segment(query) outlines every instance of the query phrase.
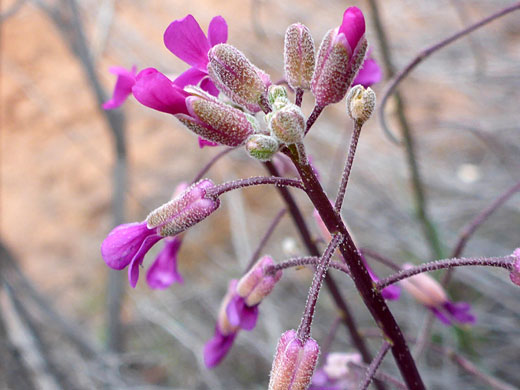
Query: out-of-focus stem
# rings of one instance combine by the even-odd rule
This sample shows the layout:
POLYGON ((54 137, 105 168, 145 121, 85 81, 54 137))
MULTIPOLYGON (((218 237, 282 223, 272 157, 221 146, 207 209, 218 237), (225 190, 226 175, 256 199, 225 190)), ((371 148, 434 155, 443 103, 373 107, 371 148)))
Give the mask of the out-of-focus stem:
POLYGON ((363 390, 367 390, 375 375, 377 371, 388 351, 390 350, 391 346, 388 342, 384 341, 378 353, 374 358, 367 370, 366 375, 364 381, 360 385, 358 389, 363 390))
MULTIPOLYGON (((396 106, 396 111, 401 134, 404 141, 407 163, 409 169, 413 191, 416 215, 421 224, 424 236, 430 248, 431 253, 434 258, 443 258, 443 250, 434 224, 429 216, 424 188, 416 156, 415 142, 407 119, 405 113, 405 107, 400 95, 397 91, 394 95, 396 106)), ((388 77, 392 77, 394 73, 394 69, 390 50, 387 38, 380 16, 377 1, 375 0, 369 0, 371 11, 372 20, 376 30, 377 40, 380 46, 383 60, 384 67, 388 77)), ((382 125, 384 121, 384 113, 383 108, 388 97, 388 91, 380 105, 379 114, 382 125)))
POLYGON ((224 156, 235 149, 237 149, 233 147, 230 147, 225 149, 221 151, 212 158, 199 172, 192 181, 192 183, 194 183, 202 179, 207 172, 212 168, 214 164, 218 161, 224 156))

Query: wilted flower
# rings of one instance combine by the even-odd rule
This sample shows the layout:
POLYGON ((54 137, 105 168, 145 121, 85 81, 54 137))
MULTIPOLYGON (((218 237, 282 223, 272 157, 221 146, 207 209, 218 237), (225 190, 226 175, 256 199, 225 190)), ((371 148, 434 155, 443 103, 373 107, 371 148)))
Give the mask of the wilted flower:
POLYGON ((303 342, 298 338, 295 330, 289 330, 282 334, 278 343, 276 352, 271 371, 269 386, 268 390, 303 390, 307 389, 311 380, 317 361, 319 354, 319 345, 314 339, 310 338, 303 342))
POLYGON ((210 180, 204 179, 194 184, 188 188, 179 196, 150 213, 144 222, 124 224, 113 229, 102 243, 101 249, 102 257, 110 268, 120 270, 129 266, 129 282, 132 287, 136 286, 139 275, 139 267, 142 263, 146 254, 155 243, 168 236, 173 236, 191 227, 205 218, 218 208, 220 201, 206 198, 206 191, 215 186, 210 180))
MULTIPOLYGON (((431 310, 442 323, 450 326, 453 322, 466 323, 473 324, 476 320, 475 316, 470 313, 471 307, 469 303, 463 302, 453 302, 449 300, 445 291, 441 285, 434 279, 425 273, 421 273, 400 281, 402 287, 406 290, 418 301, 431 310)), ((405 269, 413 268, 412 264, 406 264, 402 267, 405 269)))

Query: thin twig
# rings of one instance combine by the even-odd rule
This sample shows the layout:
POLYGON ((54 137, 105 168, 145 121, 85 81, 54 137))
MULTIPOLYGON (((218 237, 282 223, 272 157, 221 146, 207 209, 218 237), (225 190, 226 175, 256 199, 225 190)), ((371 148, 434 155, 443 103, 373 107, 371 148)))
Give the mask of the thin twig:
POLYGON ((381 125, 383 129, 390 138, 395 141, 397 139, 394 134, 390 129, 386 121, 385 108, 389 98, 402 80, 418 65, 432 54, 459 39, 485 25, 507 14, 520 9, 520 2, 516 3, 486 17, 479 21, 463 29, 435 44, 423 50, 396 75, 391 79, 381 101, 379 108, 379 116, 381 125))
POLYGON ((212 158, 199 172, 195 177, 192 182, 193 183, 194 183, 202 179, 205 175, 213 166, 219 160, 230 152, 236 149, 237 148, 231 147, 225 149, 221 151, 212 158))
POLYGON ((247 187, 261 185, 273 185, 277 187, 286 187, 288 186, 304 190, 304 186, 300 180, 273 176, 271 177, 257 176, 244 179, 234 180, 216 186, 206 191, 206 197, 213 198, 217 198, 227 192, 247 187))
POLYGON ((390 350, 391 346, 387 341, 384 341, 379 351, 369 366, 366 373, 364 381, 360 384, 359 389, 362 390, 366 390, 369 386, 376 374, 378 369, 387 353, 390 350))
MULTIPOLYGON (((383 372, 377 372, 374 376, 374 378, 382 382, 393 385, 399 389, 404 390, 409 390, 409 388, 403 383, 393 376, 390 375, 383 372)), ((365 371, 370 367, 365 364, 361 364, 350 361, 347 367, 365 371)))

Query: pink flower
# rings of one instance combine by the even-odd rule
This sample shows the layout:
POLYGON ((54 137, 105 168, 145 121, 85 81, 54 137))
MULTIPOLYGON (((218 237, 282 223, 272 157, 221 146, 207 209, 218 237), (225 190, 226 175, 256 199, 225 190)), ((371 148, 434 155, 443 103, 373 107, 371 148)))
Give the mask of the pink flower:
POLYGON ((177 256, 182 243, 182 237, 176 236, 172 238, 168 236, 165 240, 165 244, 163 248, 159 253, 147 272, 146 279, 150 288, 155 289, 164 289, 175 283, 183 283, 183 279, 177 270, 177 256))
POLYGON ((134 86, 136 78, 137 69, 134 65, 130 71, 122 67, 114 66, 109 69, 109 71, 117 76, 117 80, 114 89, 112 98, 103 104, 103 108, 107 110, 112 109, 118 108, 126 99, 132 92, 132 87, 134 86))
POLYGON ((210 180, 204 179, 192 185, 177 197, 153 211, 148 216, 144 222, 123 224, 113 229, 102 243, 101 250, 102 257, 110 268, 120 270, 129 266, 129 282, 132 287, 136 286, 139 275, 139 268, 143 261, 146 254, 156 242, 168 236, 175 236, 204 219, 217 209, 220 203, 218 199, 216 200, 206 198, 206 191, 215 186, 210 180))

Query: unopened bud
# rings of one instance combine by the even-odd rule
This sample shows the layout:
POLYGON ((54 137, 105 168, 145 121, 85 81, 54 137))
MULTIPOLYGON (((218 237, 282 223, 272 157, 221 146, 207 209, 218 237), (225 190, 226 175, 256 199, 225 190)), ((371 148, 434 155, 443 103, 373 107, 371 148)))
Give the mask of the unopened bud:
POLYGON ((282 143, 287 144, 294 144, 302 141, 305 131, 305 118, 300 108, 293 104, 288 104, 279 110, 273 113, 269 121, 269 125, 272 135, 282 143))
POLYGON ((273 362, 268 390, 304 390, 308 388, 312 376, 316 365, 319 354, 319 347, 317 343, 314 339, 310 338, 304 343, 297 338, 296 331, 290 330, 283 333, 278 343, 275 357, 273 362))
POLYGON ((512 282, 519 286, 520 286, 520 248, 517 248, 513 253, 514 258, 513 263, 512 269, 510 274, 510 278, 512 282))
POLYGON ((255 119, 247 115, 242 111, 226 104, 197 87, 185 87, 185 90, 192 95, 186 98, 186 105, 189 115, 181 114, 177 114, 176 117, 191 130, 204 139, 221 144, 233 147, 242 145, 249 136, 254 133, 254 125, 255 119))
POLYGON ((376 96, 374 91, 369 87, 365 89, 362 85, 356 85, 351 89, 347 95, 347 111, 351 119, 362 124, 368 120, 374 111, 376 102, 376 96))
POLYGON ((220 91, 224 93, 236 103, 244 106, 249 110, 253 112, 257 112, 263 109, 265 110, 268 105, 267 96, 267 88, 270 82, 267 74, 260 70, 249 61, 242 52, 230 45, 226 44, 218 44, 211 49, 208 54, 209 61, 208 68, 208 72, 212 80, 220 91))
POLYGON ((250 271, 239 280, 236 290, 238 295, 244 298, 246 305, 251 306, 259 304, 273 289, 282 276, 282 271, 280 270, 273 274, 266 274, 266 270, 271 266, 274 265, 273 259, 269 256, 264 256, 252 267, 250 271))
POLYGON ((327 32, 320 46, 315 70, 311 84, 311 88, 316 100, 317 105, 323 107, 330 104, 339 102, 345 95, 363 63, 367 49, 367 42, 365 36, 365 23, 363 14, 357 7, 349 7, 344 13, 342 25, 327 32))
POLYGON ((216 186, 210 179, 203 179, 187 188, 184 192, 174 199, 151 212, 146 219, 148 229, 157 228, 160 236, 173 236, 185 230, 203 220, 216 210, 220 204, 220 200, 216 199, 206 198, 206 191, 216 186))
POLYGON ((277 140, 273 137, 267 135, 261 134, 254 134, 247 139, 245 146, 246 150, 250 156, 263 162, 271 160, 272 156, 277 152, 279 148, 279 144, 277 140))
POLYGON ((284 52, 284 60, 286 80, 293 89, 299 88, 308 90, 310 89, 311 81, 314 72, 315 60, 315 48, 312 36, 308 28, 304 25, 300 23, 295 23, 288 27, 285 35, 284 52))
POLYGON ((275 85, 274 84, 269 87, 268 92, 268 99, 270 104, 274 104, 277 101, 288 102, 288 95, 287 91, 283 86, 275 85))
MULTIPOLYGON (((425 273, 420 273, 409 278, 401 280, 400 282, 403 288, 409 292, 415 299, 424 305, 431 308, 441 307, 441 306, 448 301, 447 295, 440 283, 425 273)), ((404 264, 403 268, 406 269, 413 268, 412 264, 404 264)))

